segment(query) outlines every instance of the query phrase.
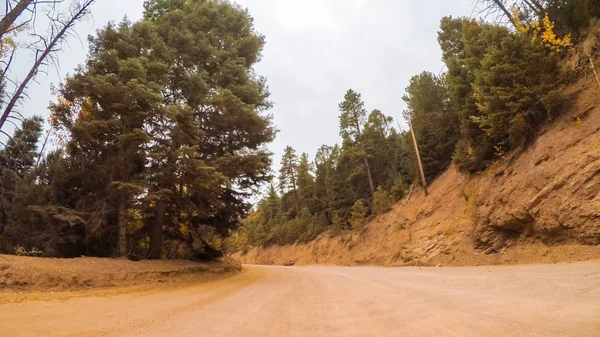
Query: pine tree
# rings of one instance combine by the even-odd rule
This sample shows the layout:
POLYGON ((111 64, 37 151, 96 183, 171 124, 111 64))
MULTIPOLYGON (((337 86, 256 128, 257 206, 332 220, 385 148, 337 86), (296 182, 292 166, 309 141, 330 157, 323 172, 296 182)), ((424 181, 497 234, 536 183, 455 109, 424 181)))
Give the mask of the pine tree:
POLYGON ((382 214, 390 210, 393 204, 392 196, 386 191, 379 187, 375 193, 373 197, 373 202, 372 211, 374 215, 382 214))
MULTIPOLYGON (((262 146, 273 140, 275 132, 271 124, 270 117, 262 113, 271 106, 265 79, 256 75, 253 70, 254 64, 259 61, 265 38, 254 30, 252 19, 244 9, 232 3, 217 1, 171 0, 157 0, 145 2, 145 19, 153 23, 158 34, 165 44, 165 55, 169 61, 169 77, 166 89, 165 103, 171 106, 175 122, 165 132, 171 138, 169 143, 157 152, 169 154, 166 161, 157 161, 158 173, 166 181, 155 188, 159 191, 169 190, 172 199, 170 203, 175 209, 186 207, 187 219, 178 219, 176 212, 169 220, 169 226, 176 228, 182 220, 187 220, 192 228, 212 227, 224 236, 238 225, 238 219, 246 215, 249 208, 246 198, 252 193, 251 189, 269 179, 270 155, 262 146), (182 155, 188 158, 186 166, 180 168, 179 159, 182 155), (180 193, 181 186, 186 186, 186 193, 180 193)), ((178 231, 180 236, 185 236, 184 232, 178 231)))
POLYGON ((307 208, 309 212, 313 212, 317 211, 318 206, 315 205, 315 183, 314 178, 311 173, 311 168, 310 163, 308 158, 308 154, 304 153, 300 156, 298 167, 298 174, 297 183, 299 199, 299 203, 301 208, 307 208))
POLYGON ((523 145, 534 138, 536 125, 553 115, 551 107, 557 103, 556 91, 561 85, 565 79, 560 68, 558 55, 548 53, 541 43, 531 43, 529 37, 512 34, 503 38, 499 48, 490 49, 482 61, 482 67, 477 73, 473 83, 474 95, 479 114, 474 120, 485 133, 489 142, 493 145, 497 153, 502 153, 523 145))
POLYGON ((350 89, 346 93, 344 97, 344 101, 339 104, 339 109, 341 113, 339 117, 340 123, 340 135, 345 139, 351 140, 358 145, 362 153, 364 167, 372 196, 375 190, 373 179, 371 174, 371 170, 366 151, 365 150, 362 137, 362 129, 366 121, 366 111, 360 94, 350 89))
POLYGON ((364 200, 365 199, 359 199, 354 203, 352 207, 350 223, 351 223, 352 229, 359 231, 363 229, 367 221, 367 217, 368 209, 364 200))
POLYGON ((504 27, 477 22, 473 20, 443 18, 438 39, 443 51, 443 58, 448 68, 447 81, 450 93, 450 103, 459 116, 461 137, 456 146, 454 160, 463 171, 477 171, 486 167, 496 156, 525 143, 533 137, 535 126, 547 116, 551 114, 550 107, 557 103, 555 91, 564 81, 564 77, 558 66, 558 55, 545 52, 541 44, 504 27))
POLYGON ((17 196, 18 188, 25 176, 34 166, 37 153, 37 144, 42 131, 42 119, 38 117, 23 120, 21 127, 15 131, 12 137, 7 141, 6 145, 0 152, 0 235, 1 237, 8 222, 16 220, 12 215, 15 206, 14 201, 17 196))
POLYGON ((329 199, 329 210, 333 219, 337 219, 338 225, 346 225, 351 216, 351 208, 355 201, 363 197, 370 197, 370 192, 366 177, 364 168, 361 164, 364 158, 363 153, 347 140, 341 147, 337 145, 332 149, 332 157, 335 158, 335 169, 329 177, 329 181, 327 182, 329 199))
MULTIPOLYGON (((53 107, 55 126, 66 129, 70 135, 67 150, 70 156, 81 163, 88 173, 95 172, 91 177, 97 184, 89 192, 96 196, 96 200, 106 198, 112 210, 105 215, 106 227, 118 227, 118 242, 117 251, 119 256, 127 255, 128 212, 146 187, 142 174, 145 168, 147 155, 145 146, 151 138, 147 124, 153 114, 161 113, 161 89, 159 85, 164 79, 165 67, 152 55, 143 51, 151 49, 150 41, 136 34, 130 23, 125 21, 118 26, 110 24, 93 39, 90 46, 91 53, 85 68, 78 69, 77 73, 66 80, 66 84, 60 90, 63 100, 53 107)), ((91 208, 99 208, 95 203, 91 208)))
POLYGON ((295 207, 295 215, 299 214, 299 210, 298 181, 298 159, 295 150, 291 146, 287 146, 284 151, 284 154, 282 155, 280 172, 279 179, 279 187, 282 194, 289 191, 293 192, 294 203, 295 207))
POLYGON ((368 155, 369 160, 372 170, 372 176, 375 186, 389 188, 393 183, 396 173, 396 165, 397 149, 395 137, 395 131, 391 126, 393 119, 385 115, 379 110, 373 110, 369 115, 363 134, 363 139, 365 150, 368 155))
POLYGON ((329 182, 334 171, 335 164, 334 159, 332 156, 333 148, 330 146, 322 145, 316 153, 314 162, 315 166, 315 183, 314 191, 316 203, 314 213, 323 214, 328 224, 331 220, 331 214, 328 208, 330 196, 329 195, 329 182))
POLYGON ((4 170, 9 170, 22 179, 26 172, 33 168, 37 155, 37 144, 41 135, 43 121, 39 116, 23 120, 20 128, 16 130, 11 138, 7 141, 6 145, 0 152, 0 168, 4 170))
POLYGON ((449 107, 449 92, 443 77, 438 77, 430 72, 424 72, 412 78, 403 98, 407 105, 407 110, 403 113, 406 119, 411 120, 416 139, 418 144, 426 178, 428 182, 443 172, 450 163, 459 136, 458 119, 455 113, 449 107))
POLYGON ((444 61, 448 69, 446 80, 450 93, 450 104, 452 109, 458 115, 460 127, 460 136, 453 159, 460 169, 464 171, 474 172, 485 168, 493 158, 494 152, 493 144, 487 140, 485 133, 475 122, 472 116, 476 118, 481 115, 476 105, 472 84, 475 79, 477 71, 481 68, 481 63, 488 48, 494 48, 500 44, 503 37, 507 36, 508 32, 505 28, 486 24, 479 24, 475 20, 459 19, 454 19, 450 17, 444 17, 441 21, 440 31, 438 35, 438 40, 442 49, 444 61))

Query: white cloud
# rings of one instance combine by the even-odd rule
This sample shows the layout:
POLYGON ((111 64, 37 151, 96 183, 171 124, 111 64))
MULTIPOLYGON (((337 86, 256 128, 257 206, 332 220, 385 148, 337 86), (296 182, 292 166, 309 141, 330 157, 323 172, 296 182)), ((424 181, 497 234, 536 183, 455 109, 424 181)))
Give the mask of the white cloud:
POLYGON ((335 14, 329 2, 317 0, 281 0, 272 2, 272 13, 279 24, 285 28, 292 31, 300 31, 324 29, 332 31, 339 31, 341 28, 341 24, 335 14))

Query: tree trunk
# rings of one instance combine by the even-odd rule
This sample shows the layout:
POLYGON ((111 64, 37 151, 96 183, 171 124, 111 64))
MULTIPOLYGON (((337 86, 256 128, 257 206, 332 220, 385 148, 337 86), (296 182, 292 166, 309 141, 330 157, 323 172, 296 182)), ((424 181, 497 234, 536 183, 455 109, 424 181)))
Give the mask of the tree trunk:
MULTIPOLYGON (((544 11, 544 9, 540 2, 537 0, 529 0, 529 2, 530 2, 537 8, 539 12, 538 14, 541 15, 544 11)), ((526 1, 527 3, 527 0, 526 1)))
POLYGON ((418 163, 419 168, 423 186, 425 196, 429 195, 428 194, 427 189, 427 185, 423 167, 421 160, 420 154, 416 138, 413 127, 412 128, 412 123, 409 119, 409 125, 414 145, 418 163))
POLYGON ((530 2, 526 0, 524 0, 524 2, 527 6, 530 9, 537 15, 541 15, 541 14, 537 8, 530 2))
POLYGON ((0 40, 4 36, 17 19, 22 13, 34 0, 20 0, 4 17, 0 22, 0 40))
POLYGON ((362 135, 359 122, 358 123, 358 118, 355 114, 355 125, 357 132, 358 138, 358 142, 363 152, 363 156, 365 167, 366 172, 370 189, 371 193, 371 195, 373 195, 375 191, 369 163, 368 160, 366 151, 362 141, 362 135))
POLYGON ((118 214, 118 226, 119 230, 118 243, 118 252, 120 257, 127 256, 127 213, 126 200, 124 196, 119 197, 118 214))
POLYGON ((502 0, 493 0, 493 1, 499 9, 503 10, 502 11, 512 24, 516 27, 516 25, 514 21, 513 20, 512 15, 510 12, 502 2, 502 0))
POLYGON ((166 205, 165 200, 159 200, 156 202, 155 213, 155 217, 154 221, 152 225, 150 236, 150 259, 159 260, 161 259, 162 253, 163 231, 165 219, 166 205))
POLYGON ((299 202, 296 183, 296 178, 294 174, 292 172, 292 179, 294 196, 295 200, 296 216, 298 216, 300 211, 299 210, 299 202))
POLYGON ((372 177, 370 167, 367 156, 366 151, 365 152, 363 148, 364 155, 363 153, 363 156, 365 167, 366 172, 368 180, 371 193, 371 195, 373 195, 375 191, 372 177))

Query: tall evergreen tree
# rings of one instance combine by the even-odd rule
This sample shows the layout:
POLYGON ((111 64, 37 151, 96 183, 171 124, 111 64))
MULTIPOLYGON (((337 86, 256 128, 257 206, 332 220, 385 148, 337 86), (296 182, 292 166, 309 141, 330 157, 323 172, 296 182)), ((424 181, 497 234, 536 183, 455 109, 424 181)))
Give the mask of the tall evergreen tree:
MULTIPOLYGON (((53 108, 55 126, 65 128, 70 135, 66 150, 71 157, 80 162, 88 173, 95 172, 92 176, 82 179, 91 179, 95 181, 85 187, 94 187, 89 192, 97 200, 107 200, 106 204, 110 210, 105 217, 106 227, 118 228, 118 256, 128 255, 127 237, 129 216, 129 209, 136 204, 138 196, 147 188, 142 175, 147 163, 147 153, 146 146, 151 139, 150 130, 147 126, 153 114, 162 114, 161 82, 164 82, 166 66, 156 58, 156 54, 148 51, 153 50, 150 39, 146 39, 135 31, 131 24, 126 21, 117 26, 110 24, 94 38, 90 39, 90 56, 85 67, 79 68, 75 75, 67 79, 66 84, 60 90, 63 98, 62 103, 53 108)), ((101 206, 93 202, 91 207, 96 209, 101 206)))
MULTIPOLYGON (((145 2, 145 18, 154 24, 154 28, 166 47, 165 55, 169 61, 168 80, 164 92, 164 100, 174 115, 162 134, 169 138, 156 152, 166 154, 153 163, 161 182, 155 186, 157 200, 165 198, 165 191, 175 209, 186 208, 190 225, 195 228, 208 226, 215 228, 223 235, 227 235, 228 230, 237 226, 239 217, 245 215, 250 208, 245 198, 251 194, 251 188, 267 180, 270 166, 270 154, 263 146, 272 140, 275 133, 269 117, 262 113, 271 106, 265 79, 254 74, 253 65, 259 61, 265 38, 254 30, 252 19, 245 10, 234 4, 222 1, 174 0, 157 0, 145 2), (181 166, 181 157, 187 158, 185 167, 181 166), (181 186, 186 186, 186 193, 181 193, 181 186)), ((170 227, 177 227, 181 220, 175 212, 168 222, 170 227)), ((155 221, 155 227, 161 227, 161 221, 155 221)), ((164 125, 160 119, 153 125, 164 125)))
POLYGON ((481 63, 488 48, 495 48, 499 46, 503 37, 507 36, 508 30, 502 27, 478 23, 474 20, 462 19, 454 19, 450 17, 446 17, 441 20, 440 32, 438 34, 438 41, 442 49, 443 59, 448 69, 446 79, 450 93, 450 101, 451 107, 458 115, 460 127, 460 139, 457 143, 453 160, 462 170, 472 172, 484 169, 493 157, 494 151, 493 145, 488 142, 484 131, 478 126, 473 117, 477 118, 480 114, 475 101, 472 84, 475 79, 477 71, 481 68, 481 63))
POLYGON ((443 77, 438 77, 430 72, 424 72, 412 78, 403 98, 407 105, 407 109, 404 113, 405 118, 412 121, 413 128, 419 147, 422 162, 427 180, 431 180, 444 171, 451 162, 456 142, 459 136, 458 119, 455 113, 449 107, 449 92, 443 77))
POLYGON ((0 236, 2 235, 5 227, 9 222, 14 220, 12 214, 15 200, 19 185, 26 175, 34 166, 37 153, 37 144, 42 131, 42 119, 38 117, 33 117, 22 122, 21 128, 17 129, 0 152, 0 236))
POLYGON ((351 140, 358 145, 362 154, 364 165, 364 167, 369 185, 371 196, 374 193, 375 189, 367 154, 364 147, 362 136, 362 129, 366 121, 366 111, 360 94, 350 89, 345 93, 344 100, 339 105, 339 109, 341 113, 339 117, 340 123, 340 135, 345 139, 351 140))
POLYGON ((312 212, 316 211, 316 208, 314 196, 314 178, 311 173, 311 168, 310 163, 308 158, 308 154, 304 153, 300 157, 298 168, 298 176, 297 180, 299 199, 299 203, 301 208, 308 208, 308 210, 312 212))
POLYGON ((335 158, 332 156, 333 152, 332 146, 322 145, 316 153, 314 161, 316 174, 315 181, 314 190, 316 202, 315 205, 316 208, 315 213, 323 214, 329 224, 331 220, 331 214, 328 209, 330 194, 329 196, 330 189, 329 182, 335 169, 335 158))
POLYGON ((375 186, 389 188, 395 179, 397 150, 397 146, 395 138, 395 131, 391 126, 393 119, 385 115, 379 110, 373 110, 369 115, 364 129, 363 136, 364 147, 369 159, 372 170, 372 176, 375 186))
POLYGON ((499 47, 489 50, 481 62, 482 66, 477 73, 473 83, 474 95, 479 113, 478 117, 473 119, 485 133, 489 142, 493 145, 497 152, 503 153, 522 145, 533 139, 537 125, 556 113, 551 109, 557 101, 557 91, 564 82, 565 78, 559 64, 559 56, 555 53, 549 54, 541 43, 531 43, 529 36, 510 34, 503 38, 499 47))
POLYGON ((80 68, 61 90, 62 101, 54 107, 54 124, 67 131, 69 157, 87 170, 98 171, 98 175, 81 178, 83 185, 90 189, 87 213, 95 213, 99 203, 107 203, 102 228, 119 228, 119 255, 126 254, 128 215, 143 214, 143 228, 129 228, 137 233, 144 232, 150 237, 150 257, 161 258, 164 234, 170 241, 183 242, 191 249, 211 250, 203 232, 226 236, 250 210, 247 199, 254 187, 269 179, 270 154, 263 146, 272 140, 275 133, 269 116, 263 112, 270 107, 265 79, 254 74, 253 65, 259 60, 264 38, 255 32, 250 18, 245 10, 228 2, 188 0, 146 1, 144 20, 133 24, 125 22, 118 26, 110 25, 91 40, 90 57, 85 68, 80 68))
POLYGON ((299 214, 299 210, 298 181, 298 159, 295 150, 291 146, 287 146, 284 151, 284 154, 282 155, 280 172, 279 179, 279 187, 282 194, 289 191, 293 192, 294 203, 295 207, 295 215, 299 214))
POLYGON ((335 158, 335 169, 327 182, 329 199, 329 206, 332 218, 332 222, 339 227, 346 227, 351 216, 351 208, 356 200, 370 196, 370 190, 367 181, 364 166, 362 166, 364 156, 362 152, 358 149, 347 139, 341 146, 335 145, 332 152, 332 157, 335 158))
POLYGON ((461 137, 457 144, 454 160, 462 170, 473 172, 485 168, 495 157, 524 143, 531 138, 537 124, 552 113, 549 109, 556 101, 555 91, 563 82, 564 78, 558 64, 558 55, 551 53, 544 49, 541 39, 534 39, 519 32, 512 32, 505 27, 476 22, 475 20, 443 18, 438 38, 442 48, 444 60, 448 68, 447 81, 449 87, 451 106, 459 115, 461 137))

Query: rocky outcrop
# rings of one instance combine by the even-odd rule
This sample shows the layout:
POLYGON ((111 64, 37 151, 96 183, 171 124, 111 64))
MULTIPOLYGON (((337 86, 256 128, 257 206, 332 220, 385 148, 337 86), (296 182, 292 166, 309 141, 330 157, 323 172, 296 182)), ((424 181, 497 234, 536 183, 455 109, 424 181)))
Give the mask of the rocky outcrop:
POLYGON ((524 153, 515 156, 510 165, 506 164, 503 175, 480 180, 480 189, 488 192, 478 195, 474 234, 475 248, 488 252, 496 252, 504 247, 522 242, 533 242, 540 241, 548 245, 557 245, 571 243, 590 245, 600 245, 600 159, 600 108, 595 99, 590 100, 584 95, 571 106, 572 115, 580 117, 566 116, 544 134, 524 153))

